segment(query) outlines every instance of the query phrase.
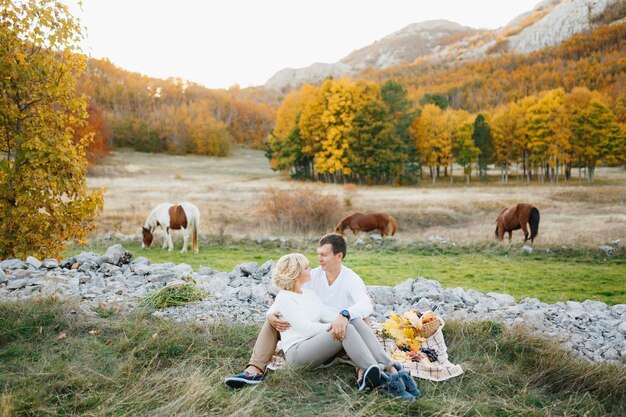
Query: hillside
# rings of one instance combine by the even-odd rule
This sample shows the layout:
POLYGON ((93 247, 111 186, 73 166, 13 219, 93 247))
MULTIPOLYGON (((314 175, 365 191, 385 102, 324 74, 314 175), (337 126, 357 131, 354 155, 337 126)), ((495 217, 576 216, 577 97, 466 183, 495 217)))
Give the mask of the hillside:
POLYGON ((626 15, 626 3, 622 0, 546 0, 541 2, 531 10, 517 17, 502 28, 494 30, 478 30, 442 20, 415 23, 387 36, 372 44, 358 49, 335 64, 317 63, 305 68, 281 70, 266 82, 265 87, 270 89, 286 91, 292 88, 297 88, 304 83, 317 83, 328 77, 354 76, 365 70, 382 70, 398 65, 411 64, 417 59, 433 64, 444 62, 448 64, 479 60, 504 53, 523 54, 557 45, 579 33, 585 33, 598 28, 622 21, 626 15))

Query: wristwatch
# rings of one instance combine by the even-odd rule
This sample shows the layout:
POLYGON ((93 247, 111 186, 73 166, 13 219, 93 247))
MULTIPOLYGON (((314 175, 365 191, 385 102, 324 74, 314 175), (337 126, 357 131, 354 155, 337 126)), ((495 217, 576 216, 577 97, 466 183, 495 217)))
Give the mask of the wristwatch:
POLYGON ((347 320, 350 320, 350 314, 348 310, 345 309, 340 312, 341 315, 347 318, 347 320))

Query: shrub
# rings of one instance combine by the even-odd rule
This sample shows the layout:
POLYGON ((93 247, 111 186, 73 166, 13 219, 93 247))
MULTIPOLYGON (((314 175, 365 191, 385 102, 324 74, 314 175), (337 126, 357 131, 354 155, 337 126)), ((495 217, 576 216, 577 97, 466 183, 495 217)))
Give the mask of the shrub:
POLYGON ((198 289, 191 283, 187 283, 180 285, 167 286, 146 296, 140 303, 141 307, 158 308, 165 308, 175 306, 181 306, 193 301, 201 300, 206 294, 206 292, 198 289))
POLYGON ((282 190, 274 187, 269 187, 262 199, 262 213, 270 217, 272 225, 281 230, 286 231, 303 233, 310 232, 324 233, 331 229, 339 216, 340 203, 336 196, 322 194, 320 191, 311 188, 293 189, 282 190))

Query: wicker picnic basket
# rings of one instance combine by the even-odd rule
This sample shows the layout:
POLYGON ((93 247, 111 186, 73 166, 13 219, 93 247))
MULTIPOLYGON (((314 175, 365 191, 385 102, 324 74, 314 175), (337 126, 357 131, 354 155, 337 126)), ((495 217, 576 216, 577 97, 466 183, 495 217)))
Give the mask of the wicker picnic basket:
POLYGON ((436 318, 436 319, 428 323, 424 324, 423 325, 421 330, 415 330, 414 333, 416 337, 424 338, 425 339, 430 337, 437 331, 441 324, 440 318, 436 318))

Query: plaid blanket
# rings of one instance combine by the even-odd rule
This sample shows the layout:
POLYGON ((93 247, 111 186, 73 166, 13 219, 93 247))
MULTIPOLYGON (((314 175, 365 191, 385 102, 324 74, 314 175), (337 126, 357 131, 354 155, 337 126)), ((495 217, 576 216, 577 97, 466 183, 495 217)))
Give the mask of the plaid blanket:
MULTIPOLYGON (((448 360, 447 347, 442 332, 445 322, 441 319, 442 324, 432 336, 422 342, 422 347, 433 349, 438 355, 438 361, 433 363, 413 362, 403 362, 402 364, 407 371, 414 377, 434 381, 443 381, 463 374, 462 366, 453 364, 448 360)), ((372 321, 371 326, 377 335, 385 351, 391 356, 396 349, 398 349, 393 339, 384 339, 380 336, 382 328, 379 323, 372 321)), ((287 365, 282 350, 277 350, 267 368, 272 370, 276 370, 287 365)), ((321 367, 327 367, 339 362, 354 365, 347 356, 337 356, 321 367)))
MULTIPOLYGON (((437 362, 428 363, 428 361, 420 362, 402 362, 403 367, 410 372, 413 377, 435 381, 443 381, 463 374, 462 366, 451 363, 448 358, 447 348, 442 331, 445 323, 440 317, 442 324, 433 335, 422 342, 422 348, 434 349, 438 356, 437 362)), ((380 336, 382 328, 380 324, 376 322, 372 322, 372 328, 378 336, 385 351, 391 356, 396 349, 398 349, 393 339, 384 339, 380 336)))

